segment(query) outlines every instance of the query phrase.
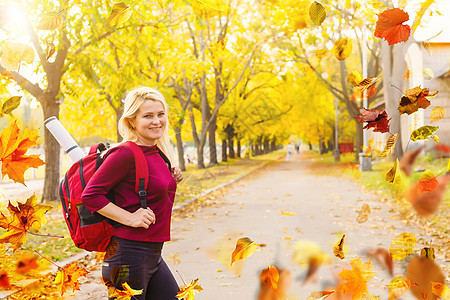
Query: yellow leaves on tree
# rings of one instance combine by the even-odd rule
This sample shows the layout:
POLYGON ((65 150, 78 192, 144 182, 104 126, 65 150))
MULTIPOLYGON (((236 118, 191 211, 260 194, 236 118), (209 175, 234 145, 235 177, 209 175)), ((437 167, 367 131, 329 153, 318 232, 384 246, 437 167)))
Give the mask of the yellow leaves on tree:
POLYGON ((21 43, 14 42, 10 42, 5 44, 2 48, 2 54, 0 64, 6 69, 12 71, 18 71, 20 64, 22 61, 29 64, 33 63, 34 57, 34 51, 32 47, 28 45, 21 43))
POLYGON ((279 278, 279 274, 278 269, 274 266, 270 266, 269 264, 269 267, 262 270, 261 275, 261 281, 267 283, 268 286, 273 290, 277 292, 279 278))
POLYGON ((14 121, 11 125, 4 129, 0 138, 0 160, 2 163, 2 178, 6 175, 16 182, 19 182, 25 185, 24 180, 24 173, 29 167, 37 168, 45 163, 39 158, 39 155, 25 155, 29 147, 37 145, 38 134, 38 130, 29 130, 26 128, 22 136, 19 139, 19 133, 20 131, 17 125, 17 121, 14 121))
POLYGON ((389 284, 388 296, 388 300, 393 300, 398 298, 402 296, 407 293, 411 286, 411 283, 409 279, 401 276, 396 276, 398 277, 393 278, 389 284))
POLYGON ((2 213, 0 213, 0 227, 1 227, 7 230, 0 238, 0 243, 11 243, 14 251, 27 241, 26 232, 31 228, 39 232, 41 225, 46 223, 46 219, 44 215, 51 207, 50 205, 43 205, 37 204, 37 199, 35 195, 28 198, 25 204, 19 202, 17 207, 14 206, 9 202, 8 206, 9 216, 6 216, 2 213))
POLYGON ((347 281, 340 284, 338 290, 345 294, 352 293, 352 299, 360 299, 364 294, 368 293, 367 282, 370 279, 375 276, 375 273, 371 272, 372 265, 369 261, 363 264, 359 258, 350 260, 351 267, 352 265, 352 270, 343 270, 339 275, 342 281, 347 281))
POLYGON ((397 260, 402 260, 408 256, 413 252, 416 242, 417 239, 415 234, 406 232, 398 235, 393 239, 390 246, 389 251, 392 257, 392 259, 397 260))
POLYGON ((122 2, 114 4, 110 16, 108 17, 107 24, 108 27, 112 26, 116 26, 121 24, 125 22, 131 17, 132 13, 132 11, 131 6, 129 6, 124 3, 123 4, 122 2))
POLYGON ((127 282, 126 282, 122 284, 123 290, 121 290, 114 288, 110 288, 108 289, 109 297, 114 298, 112 297, 116 297, 115 300, 127 300, 135 298, 134 295, 139 295, 143 293, 143 290, 135 290, 130 287, 127 282))
POLYGON ((386 181, 390 183, 398 184, 401 182, 401 178, 399 166, 399 162, 398 158, 397 158, 393 166, 386 175, 386 181))
POLYGON ((65 293, 68 287, 71 287, 73 291, 78 290, 80 284, 78 281, 79 277, 86 276, 89 272, 83 268, 79 268, 75 262, 67 266, 67 264, 64 269, 60 269, 57 273, 54 283, 58 284, 61 295, 65 293))
POLYGON ((190 3, 195 14, 202 19, 208 19, 215 16, 223 17, 228 15, 231 13, 231 9, 224 1, 220 0, 194 0, 190 3))
POLYGON ((48 30, 52 31, 56 29, 61 26, 64 20, 64 18, 65 10, 62 10, 58 12, 50 12, 45 14, 41 19, 38 24, 37 29, 42 30, 48 30))
POLYGON ((235 261, 240 260, 246 258, 250 256, 256 251, 256 247, 257 247, 256 243, 249 238, 248 237, 244 237, 237 240, 236 247, 232 254, 231 259, 231 266, 235 261))
POLYGON ((195 293, 198 293, 202 291, 204 289, 198 283, 199 279, 198 278, 194 280, 189 284, 184 286, 180 288, 180 289, 176 296, 178 299, 189 300, 194 300, 195 296, 195 293))
POLYGON ((345 256, 343 250, 343 246, 345 237, 345 233, 340 240, 334 245, 333 252, 335 256, 341 259, 344 259, 345 256))

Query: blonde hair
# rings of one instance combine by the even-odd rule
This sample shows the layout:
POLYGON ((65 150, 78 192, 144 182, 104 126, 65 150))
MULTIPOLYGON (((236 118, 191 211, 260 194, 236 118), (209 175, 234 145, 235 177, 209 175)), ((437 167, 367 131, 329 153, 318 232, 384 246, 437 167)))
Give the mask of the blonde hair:
MULTIPOLYGON (((118 123, 118 130, 123 139, 123 142, 130 141, 137 142, 138 138, 129 121, 131 119, 135 118, 141 105, 148 100, 157 101, 161 102, 168 117, 168 106, 163 95, 158 91, 149 87, 137 87, 127 93, 123 109, 123 114, 118 123)), ((170 126, 169 119, 168 119, 161 138, 156 141, 157 145, 169 159, 173 164, 173 155, 169 137, 169 130, 170 126)))

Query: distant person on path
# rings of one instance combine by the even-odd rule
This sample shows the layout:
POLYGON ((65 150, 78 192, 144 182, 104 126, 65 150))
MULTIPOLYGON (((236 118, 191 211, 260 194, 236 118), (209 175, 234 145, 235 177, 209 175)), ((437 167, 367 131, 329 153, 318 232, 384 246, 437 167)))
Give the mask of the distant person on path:
POLYGON ((291 160, 291 158, 293 150, 293 146, 290 142, 287 146, 287 153, 286 160, 291 160))
POLYGON ((300 151, 300 144, 298 142, 295 144, 295 148, 298 155, 300 151))
POLYGON ((139 197, 135 191, 135 168, 133 152, 127 147, 119 147, 110 153, 87 185, 82 196, 82 202, 92 213, 96 212, 120 223, 107 249, 102 269, 102 278, 105 283, 111 285, 115 284, 115 288, 122 289, 122 283, 127 282, 132 289, 143 290, 143 294, 132 297, 141 300, 164 300, 175 299, 179 289, 176 281, 161 256, 161 252, 164 242, 170 240, 171 213, 177 185, 183 178, 181 170, 176 167, 169 169, 163 158, 164 154, 171 162, 171 156, 168 131, 169 125, 167 104, 162 94, 156 90, 148 87, 139 87, 129 92, 125 99, 123 115, 119 121, 119 130, 124 142, 133 141, 143 150, 149 169, 149 182, 147 192, 147 209, 141 207, 139 197), (113 276, 118 277, 117 272, 122 266, 127 266, 128 275, 119 282, 115 282, 113 276), (114 193, 115 204, 109 201, 106 195, 110 192, 114 193))

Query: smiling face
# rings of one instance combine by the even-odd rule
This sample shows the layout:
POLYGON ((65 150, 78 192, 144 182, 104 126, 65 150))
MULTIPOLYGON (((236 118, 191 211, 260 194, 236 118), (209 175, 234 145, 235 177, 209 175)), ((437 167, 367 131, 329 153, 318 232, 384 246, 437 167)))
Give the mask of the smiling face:
POLYGON ((167 121, 167 115, 163 105, 160 101, 145 100, 140 107, 135 118, 129 120, 129 121, 135 132, 138 138, 137 143, 142 145, 151 146, 155 145, 157 140, 162 137, 164 131, 166 127, 167 121))

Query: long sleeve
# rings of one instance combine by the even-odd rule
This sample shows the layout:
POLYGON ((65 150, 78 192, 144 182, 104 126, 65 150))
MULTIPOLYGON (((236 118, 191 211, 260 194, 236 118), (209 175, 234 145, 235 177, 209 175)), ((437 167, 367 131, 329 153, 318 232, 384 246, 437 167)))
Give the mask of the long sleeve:
POLYGON ((134 160, 132 151, 126 147, 118 147, 117 149, 107 154, 102 164, 89 181, 82 195, 81 200, 84 205, 93 213, 107 205, 110 202, 106 196, 109 191, 113 188, 124 178, 128 176, 134 165, 134 160))

